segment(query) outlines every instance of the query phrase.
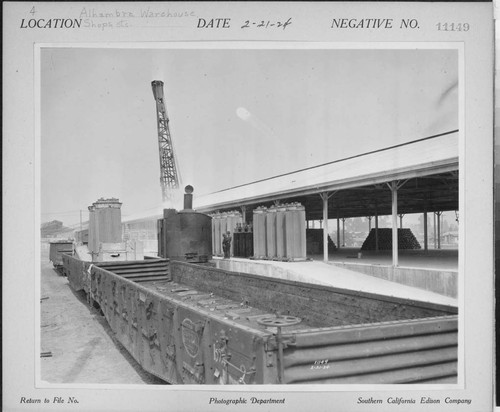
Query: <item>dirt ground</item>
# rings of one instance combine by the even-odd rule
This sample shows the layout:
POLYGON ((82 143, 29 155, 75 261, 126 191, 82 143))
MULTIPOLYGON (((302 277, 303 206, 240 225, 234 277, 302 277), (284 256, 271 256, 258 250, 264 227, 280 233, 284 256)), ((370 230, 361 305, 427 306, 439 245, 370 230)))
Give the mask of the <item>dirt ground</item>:
POLYGON ((140 366, 114 338, 112 332, 98 309, 89 307, 84 292, 73 292, 66 278, 59 274, 48 260, 48 254, 42 252, 41 275, 41 294, 40 298, 41 312, 41 344, 40 353, 49 352, 49 356, 41 358, 41 380, 51 383, 121 384, 152 384, 165 385, 163 381, 143 371, 140 366))

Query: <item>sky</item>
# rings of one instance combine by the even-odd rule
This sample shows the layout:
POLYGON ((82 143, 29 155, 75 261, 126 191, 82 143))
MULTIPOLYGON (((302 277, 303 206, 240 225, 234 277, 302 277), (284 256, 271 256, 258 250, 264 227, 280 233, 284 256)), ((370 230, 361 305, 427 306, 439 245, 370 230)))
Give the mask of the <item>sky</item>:
POLYGON ((452 130, 458 129, 458 54, 456 50, 300 49, 174 49, 76 48, 43 48, 41 55, 41 221, 60 220, 67 225, 78 223, 82 211, 83 221, 88 217, 87 207, 101 197, 117 197, 122 203, 122 218, 133 218, 160 213, 163 207, 161 197, 156 114, 156 107, 151 88, 151 80, 162 80, 173 143, 180 170, 182 187, 190 183, 194 188, 194 208, 197 196, 237 185, 452 130))

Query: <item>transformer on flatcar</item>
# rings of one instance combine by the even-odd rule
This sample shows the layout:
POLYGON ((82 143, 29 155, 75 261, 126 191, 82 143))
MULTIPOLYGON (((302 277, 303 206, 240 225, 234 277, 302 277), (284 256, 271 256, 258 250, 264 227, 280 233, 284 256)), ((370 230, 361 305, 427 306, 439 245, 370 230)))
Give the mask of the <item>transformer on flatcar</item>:
POLYGON ((164 214, 163 218, 158 220, 158 256, 171 259, 195 263, 199 263, 208 262, 212 257, 212 218, 205 214, 199 213, 192 209, 192 196, 193 188, 189 184, 185 189, 184 202, 184 209, 178 212, 174 209, 164 209, 164 214))

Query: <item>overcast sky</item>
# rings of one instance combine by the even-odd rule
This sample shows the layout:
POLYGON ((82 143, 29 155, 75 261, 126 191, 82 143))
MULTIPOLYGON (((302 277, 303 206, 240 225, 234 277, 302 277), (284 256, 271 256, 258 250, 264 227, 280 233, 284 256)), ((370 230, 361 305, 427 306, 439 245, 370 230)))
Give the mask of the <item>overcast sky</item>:
POLYGON ((176 155, 181 169, 182 185, 193 184, 196 196, 274 175, 453 130, 458 129, 458 53, 452 50, 311 50, 133 49, 47 48, 41 52, 41 192, 42 222, 57 219, 68 225, 79 222, 79 212, 101 197, 118 197, 123 203, 122 212, 123 218, 158 212, 162 209, 155 103, 151 88, 151 80, 162 80, 165 84, 165 98, 176 155))

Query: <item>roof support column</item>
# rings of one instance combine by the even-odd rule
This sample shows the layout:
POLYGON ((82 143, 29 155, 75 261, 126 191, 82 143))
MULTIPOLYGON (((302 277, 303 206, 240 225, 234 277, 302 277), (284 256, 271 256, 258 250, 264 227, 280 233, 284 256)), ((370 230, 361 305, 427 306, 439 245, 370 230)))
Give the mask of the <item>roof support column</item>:
POLYGON ((424 212, 424 250, 427 251, 428 249, 428 219, 427 212, 424 212))
POLYGON ((371 221, 373 217, 374 216, 367 216, 367 217, 369 224, 368 232, 372 231, 371 230, 371 221))
MULTIPOLYGON (((375 201, 375 211, 374 215, 375 219, 375 250, 377 254, 379 249, 378 234, 378 202, 376 198, 375 201)), ((377 188, 380 186, 375 185, 375 188, 377 188)))
POLYGON ((405 181, 399 185, 399 181, 393 181, 389 184, 388 182, 387 184, 391 191, 392 195, 392 253, 393 267, 398 267, 398 232, 397 219, 398 215, 397 204, 397 199, 398 189, 402 187, 406 182, 405 181))
POLYGON ((434 249, 438 248, 437 247, 436 242, 436 215, 434 211, 433 216, 433 228, 434 244, 434 249))
POLYGON ((337 248, 340 249, 340 221, 338 217, 337 218, 337 248))
POLYGON ((321 192, 320 196, 323 202, 323 223, 324 221, 323 228, 323 251, 324 259, 323 257, 324 262, 328 262, 328 202, 329 198, 337 192, 321 192))
POLYGON ((396 267, 398 266, 398 240, 397 217, 397 181, 391 182, 392 200, 392 254, 393 266, 396 267))
POLYGON ((245 206, 241 206, 242 216, 242 220, 245 225, 247 221, 246 220, 246 213, 247 207, 245 206))
POLYGON ((443 212, 439 211, 440 212, 435 212, 435 214, 437 217, 437 248, 440 249, 441 249, 440 239, 441 233, 440 222, 441 224, 441 217, 443 212))
POLYGON ((345 247, 345 222, 346 218, 344 218, 346 217, 342 218, 342 246, 345 247))

